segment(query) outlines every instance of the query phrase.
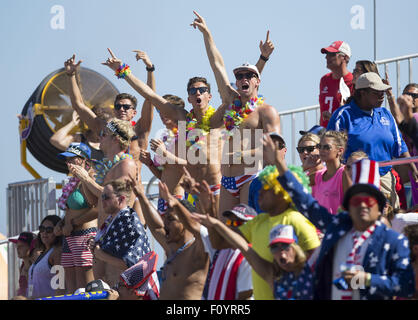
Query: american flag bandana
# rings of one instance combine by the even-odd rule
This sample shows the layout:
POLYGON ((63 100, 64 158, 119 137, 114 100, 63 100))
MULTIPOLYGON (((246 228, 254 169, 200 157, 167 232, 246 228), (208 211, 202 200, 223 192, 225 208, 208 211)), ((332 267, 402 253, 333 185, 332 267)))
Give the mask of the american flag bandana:
POLYGON ((104 234, 100 243, 100 248, 107 253, 124 261, 128 267, 135 265, 144 255, 151 251, 148 237, 145 230, 138 217, 136 212, 130 208, 126 208, 121 210, 118 214, 112 221, 108 228, 106 233, 104 234))

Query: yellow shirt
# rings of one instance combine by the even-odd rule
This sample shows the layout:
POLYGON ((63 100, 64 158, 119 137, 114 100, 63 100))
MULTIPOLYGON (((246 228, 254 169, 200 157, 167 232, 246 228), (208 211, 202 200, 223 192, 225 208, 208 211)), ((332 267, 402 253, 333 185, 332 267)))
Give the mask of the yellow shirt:
MULTIPOLYGON (((279 224, 284 225, 292 225, 298 238, 298 244, 305 252, 314 249, 320 245, 320 242, 314 225, 300 213, 291 207, 284 212, 276 216, 270 216, 269 214, 265 213, 260 214, 253 219, 240 226, 239 229, 248 242, 252 244, 252 248, 264 259, 273 263, 273 257, 268 246, 270 230, 275 226, 279 224)), ((253 281, 254 298, 257 300, 273 300, 274 298, 273 292, 267 282, 262 279, 253 269, 252 273, 253 281)))

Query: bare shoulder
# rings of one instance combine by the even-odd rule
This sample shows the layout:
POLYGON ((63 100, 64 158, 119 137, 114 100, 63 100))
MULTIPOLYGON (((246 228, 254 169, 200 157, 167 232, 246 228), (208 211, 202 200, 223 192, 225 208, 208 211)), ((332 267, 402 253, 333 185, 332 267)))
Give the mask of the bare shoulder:
POLYGON ((273 113, 278 115, 277 110, 272 106, 266 103, 265 103, 258 108, 259 112, 265 114, 269 114, 273 113))

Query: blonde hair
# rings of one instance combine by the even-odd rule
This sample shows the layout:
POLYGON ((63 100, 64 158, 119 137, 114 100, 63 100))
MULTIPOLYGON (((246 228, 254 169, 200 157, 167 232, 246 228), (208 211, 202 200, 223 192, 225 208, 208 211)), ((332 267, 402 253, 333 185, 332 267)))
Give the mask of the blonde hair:
POLYGON ((117 196, 124 196, 126 197, 126 201, 129 202, 130 200, 131 195, 132 191, 132 187, 131 183, 127 180, 123 179, 117 179, 109 181, 108 182, 104 184, 104 186, 108 185, 112 186, 114 194, 117 196))
POLYGON ((122 149, 125 150, 129 147, 131 140, 135 135, 135 133, 130 122, 128 121, 122 120, 115 118, 113 118, 108 121, 106 127, 118 141, 122 149))
MULTIPOLYGON (((301 273, 305 266, 307 259, 307 255, 299 245, 295 243, 293 243, 289 246, 295 250, 295 260, 294 264, 295 268, 295 271, 293 271, 297 276, 301 273)), ((274 260, 273 263, 274 273, 274 277, 275 279, 279 278, 284 275, 283 274, 287 272, 281 268, 280 267, 276 260, 274 260)))
MULTIPOLYGON (((340 148, 344 149, 345 152, 348 137, 347 133, 343 131, 327 131, 323 133, 320 138, 321 140, 324 138, 329 138, 333 139, 334 143, 334 145, 340 148)), ((343 151, 340 156, 340 160, 342 160, 344 153, 343 151)))
POLYGON ((315 143, 315 144, 319 144, 320 142, 320 137, 318 135, 311 133, 307 133, 301 137, 298 142, 298 146, 303 142, 307 141, 311 141, 315 143))

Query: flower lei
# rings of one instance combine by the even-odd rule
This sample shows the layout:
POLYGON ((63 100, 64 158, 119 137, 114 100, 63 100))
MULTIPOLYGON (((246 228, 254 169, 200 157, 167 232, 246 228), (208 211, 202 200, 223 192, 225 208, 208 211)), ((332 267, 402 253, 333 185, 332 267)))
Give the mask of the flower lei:
POLYGON ((256 98, 252 98, 247 102, 243 108, 241 98, 235 99, 226 112, 223 119, 226 130, 231 134, 232 130, 240 125, 258 106, 263 105, 264 101, 263 95, 262 97, 261 95, 256 98))
POLYGON ((204 142, 205 138, 208 134, 211 128, 210 125, 210 120, 212 116, 213 116, 215 112, 215 108, 209 105, 207 110, 202 118, 202 123, 198 125, 197 122, 198 122, 192 109, 186 116, 186 133, 187 137, 186 144, 187 148, 192 146, 199 149, 204 142), (193 130, 197 128, 201 130, 193 130))
POLYGON ((105 158, 104 157, 102 161, 93 160, 94 166, 96 171, 96 175, 95 178, 97 183, 101 185, 103 184, 105 176, 110 169, 119 162, 125 159, 130 158, 128 159, 133 159, 132 155, 127 153, 123 153, 122 156, 115 155, 113 161, 109 160, 105 158))
POLYGON ((76 177, 71 177, 68 182, 63 188, 62 190, 62 194, 58 201, 58 205, 60 209, 65 210, 67 209, 66 203, 68 198, 74 191, 77 187, 77 186, 80 181, 81 180, 76 177))

